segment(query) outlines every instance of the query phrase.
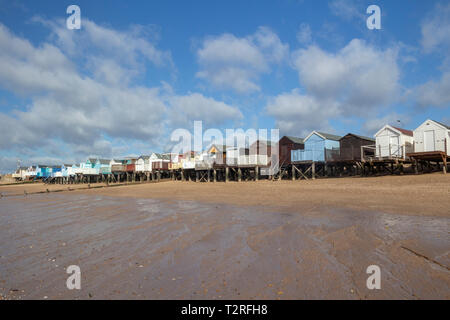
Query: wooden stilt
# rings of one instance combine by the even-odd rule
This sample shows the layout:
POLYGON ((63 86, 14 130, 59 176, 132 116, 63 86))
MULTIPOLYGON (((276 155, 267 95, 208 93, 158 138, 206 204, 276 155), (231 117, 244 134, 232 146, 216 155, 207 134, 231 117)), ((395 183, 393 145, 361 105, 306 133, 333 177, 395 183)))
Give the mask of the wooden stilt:
POLYGON ((315 180, 315 170, 316 172, 315 162, 312 162, 311 169, 312 175, 312 179, 315 180))

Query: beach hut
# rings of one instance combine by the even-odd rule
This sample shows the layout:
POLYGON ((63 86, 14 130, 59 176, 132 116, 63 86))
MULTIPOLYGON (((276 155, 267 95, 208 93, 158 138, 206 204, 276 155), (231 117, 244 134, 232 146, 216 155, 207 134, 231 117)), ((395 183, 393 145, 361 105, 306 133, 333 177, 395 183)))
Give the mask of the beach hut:
POLYGON ((83 175, 98 175, 99 173, 100 164, 96 158, 88 158, 85 162, 81 162, 80 165, 80 173, 83 175))
POLYGON ((337 135, 316 131, 312 131, 304 140, 304 150, 291 150, 291 162, 298 162, 305 161, 322 162, 327 161, 332 158, 339 154, 340 141, 339 141, 342 137, 337 135))
POLYGON ((38 165, 36 171, 36 177, 42 179, 46 179, 51 176, 52 172, 52 170, 51 166, 47 165, 38 165))
POLYGON ((98 159, 99 173, 105 175, 107 175, 112 173, 111 168, 113 161, 109 159, 98 159))
POLYGON ((28 167, 25 173, 25 178, 26 180, 30 180, 35 178, 37 173, 36 170, 36 166, 32 166, 28 167))
POLYGON ((139 157, 136 162, 135 167, 136 172, 151 172, 151 168, 150 157, 149 155, 143 155, 139 157))
POLYGON ((406 129, 395 127, 388 125, 386 125, 378 131, 374 136, 376 140, 375 153, 377 158, 383 158, 387 159, 398 158, 404 159, 407 153, 413 152, 413 145, 414 140, 412 131, 406 129))
POLYGON ((150 157, 151 169, 151 171, 156 170, 168 170, 169 168, 170 159, 170 155, 168 154, 154 153, 152 153, 150 157))
POLYGON ((111 163, 111 172, 114 173, 118 173, 118 174, 126 172, 127 162, 127 160, 123 159, 113 159, 111 163))
POLYGON ((63 166, 61 165, 54 165, 56 166, 51 166, 51 177, 62 177, 63 166))
POLYGON ((304 148, 304 139, 296 137, 290 136, 284 136, 280 139, 279 144, 279 160, 280 166, 285 166, 291 164, 291 151, 296 150, 303 150, 304 148))
POLYGON ((413 131, 414 143, 414 153, 425 152, 431 152, 442 151, 448 155, 446 156, 450 156, 450 126, 441 123, 433 120, 428 119, 417 128, 413 131))
POLYGON ((373 157, 374 153, 375 139, 351 133, 350 132, 339 140, 340 146, 339 157, 335 160, 342 161, 359 161, 364 160, 360 157, 364 156, 373 157), (372 148, 361 148, 364 147, 368 147, 368 146, 372 148), (364 154, 363 155, 362 150, 364 150, 364 154))
POLYGON ((189 152, 184 153, 181 158, 181 164, 183 169, 195 169, 195 164, 198 159, 199 161, 199 155, 197 154, 193 151, 189 151, 189 152))
POLYGON ((26 174, 28 170, 28 167, 23 167, 21 166, 16 169, 16 171, 12 174, 12 178, 22 181, 26 180, 26 174))

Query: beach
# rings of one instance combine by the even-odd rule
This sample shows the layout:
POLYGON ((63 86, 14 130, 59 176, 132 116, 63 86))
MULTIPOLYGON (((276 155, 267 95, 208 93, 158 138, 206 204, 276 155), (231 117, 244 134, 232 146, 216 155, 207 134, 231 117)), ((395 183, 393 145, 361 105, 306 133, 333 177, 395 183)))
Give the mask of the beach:
POLYGON ((414 176, 395 176, 364 178, 319 179, 314 181, 273 181, 217 183, 202 183, 171 181, 111 187, 104 185, 58 185, 26 184, 0 187, 3 196, 0 200, 0 294, 2 299, 450 299, 450 273, 450 175, 430 174, 414 176), (68 290, 66 285, 68 265, 78 265, 81 270, 81 290, 68 290), (381 290, 369 290, 366 285, 369 265, 378 265, 381 271, 381 290))

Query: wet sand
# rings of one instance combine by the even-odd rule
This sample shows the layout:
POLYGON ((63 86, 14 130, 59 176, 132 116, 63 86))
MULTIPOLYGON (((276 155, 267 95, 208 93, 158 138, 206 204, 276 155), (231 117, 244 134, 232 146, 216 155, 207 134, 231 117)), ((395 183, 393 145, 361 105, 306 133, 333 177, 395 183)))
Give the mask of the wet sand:
MULTIPOLYGON (((3 299, 331 299, 450 299, 450 216, 440 208, 448 203, 448 181, 437 176, 436 186, 428 187, 428 196, 435 194, 432 209, 420 214, 420 208, 410 213, 408 202, 400 208, 388 202, 374 206, 401 211, 397 214, 365 206, 368 199, 360 198, 356 205, 365 209, 332 206, 332 201, 321 203, 311 197, 307 205, 300 205, 306 196, 303 192, 285 206, 277 205, 282 199, 269 203, 265 196, 275 183, 263 182, 258 184, 261 205, 254 205, 256 195, 243 193, 252 183, 211 185, 170 182, 153 185, 133 186, 0 198, 0 294, 3 299), (65 269, 68 265, 80 265, 82 275, 81 290, 67 290, 65 269), (375 264, 381 268, 381 290, 368 290, 366 268, 375 264), (208 194, 201 193, 194 197, 196 201, 173 200, 185 196, 178 188, 210 190, 208 194), (156 188, 172 188, 173 199, 161 199, 156 188), (218 195, 215 188, 222 189, 218 195), (113 192, 114 196, 102 194, 113 192)), ((324 181, 279 183, 282 188, 307 189, 324 188, 324 181)), ((346 184, 347 191, 357 198, 362 194, 346 184)), ((408 198, 419 206, 420 197, 411 194, 408 198)), ((372 188, 382 190, 396 179, 372 188)), ((408 182, 402 192, 410 192, 412 181, 408 182)), ((342 179, 330 180, 329 188, 342 179)), ((358 183, 370 185, 364 178, 358 183)), ((337 190, 337 198, 345 192, 337 190)))

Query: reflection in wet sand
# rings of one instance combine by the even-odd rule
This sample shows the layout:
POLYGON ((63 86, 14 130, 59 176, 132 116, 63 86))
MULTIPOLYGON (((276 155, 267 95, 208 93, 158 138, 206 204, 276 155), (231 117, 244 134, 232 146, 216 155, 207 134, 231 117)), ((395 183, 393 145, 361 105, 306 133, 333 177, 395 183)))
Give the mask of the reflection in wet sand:
POLYGON ((426 216, 411 216, 321 208, 296 211, 263 207, 241 207, 185 201, 165 201, 153 199, 136 199, 74 194, 50 194, 0 199, 0 293, 3 298, 22 299, 102 299, 298 299, 341 298, 345 299, 416 298, 450 298, 449 218, 426 216), (374 264, 380 266, 382 274, 382 290, 368 290, 366 286, 366 267, 374 264), (66 285, 67 275, 65 269, 68 265, 80 265, 82 277, 82 290, 67 290, 66 285))

